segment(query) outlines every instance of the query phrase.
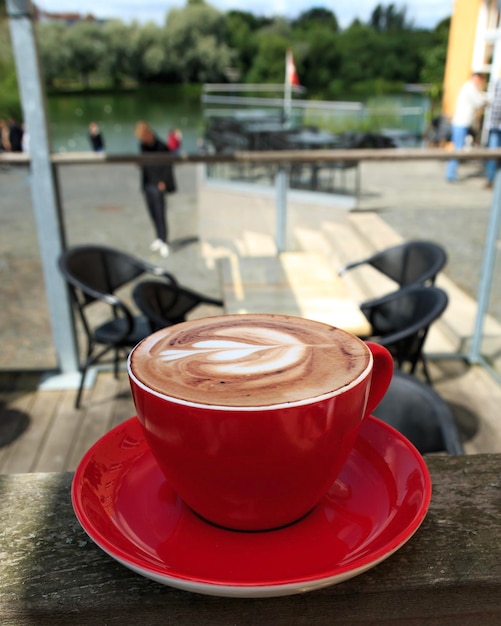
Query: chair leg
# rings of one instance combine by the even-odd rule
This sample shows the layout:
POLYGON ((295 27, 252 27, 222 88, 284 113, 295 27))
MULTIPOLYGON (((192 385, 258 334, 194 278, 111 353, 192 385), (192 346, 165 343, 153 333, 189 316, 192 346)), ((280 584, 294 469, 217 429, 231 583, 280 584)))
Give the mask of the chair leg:
POLYGON ((432 381, 427 364, 426 359, 422 353, 416 360, 411 363, 410 374, 414 375, 419 361, 421 362, 423 373, 427 383, 432 387, 432 381))
POLYGON ((430 386, 432 386, 432 382, 431 377, 429 373, 429 371, 426 360, 425 359, 423 355, 421 358, 423 372, 427 382, 430 386))
POLYGON ((80 383, 75 401, 75 408, 79 409, 81 405, 81 399, 84 387, 85 380, 88 369, 92 361, 92 355, 94 348, 94 342, 90 339, 87 345, 86 352, 85 361, 82 367, 80 383))
POLYGON ((79 387, 77 393, 77 395, 75 401, 75 407, 76 409, 80 409, 81 401, 85 380, 86 375, 88 367, 88 361, 86 361, 82 369, 82 370, 79 387))
POLYGON ((114 378, 118 380, 119 374, 120 353, 120 352, 119 348, 115 349, 114 358, 114 378))

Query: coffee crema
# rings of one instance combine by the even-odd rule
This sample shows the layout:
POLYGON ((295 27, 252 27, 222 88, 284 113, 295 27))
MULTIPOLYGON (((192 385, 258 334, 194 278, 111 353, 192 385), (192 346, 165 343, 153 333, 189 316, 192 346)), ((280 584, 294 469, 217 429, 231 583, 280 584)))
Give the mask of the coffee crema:
POLYGON ((267 314, 243 314, 211 317, 189 321, 160 330, 144 340, 132 351, 129 360, 130 371, 139 382, 158 393, 186 402, 227 407, 256 407, 303 401, 336 391, 345 387, 355 380, 368 368, 371 353, 361 340, 347 332, 322 323, 295 317, 267 314))

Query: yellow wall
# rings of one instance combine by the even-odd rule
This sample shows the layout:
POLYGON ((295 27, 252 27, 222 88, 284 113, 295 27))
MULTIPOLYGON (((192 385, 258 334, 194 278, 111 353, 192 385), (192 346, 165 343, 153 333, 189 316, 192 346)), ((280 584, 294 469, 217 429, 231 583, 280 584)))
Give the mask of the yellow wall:
POLYGON ((452 117, 458 92, 462 85, 468 78, 473 70, 472 63, 478 17, 480 7, 485 0, 455 0, 452 13, 444 81, 444 92, 442 104, 442 114, 452 117))

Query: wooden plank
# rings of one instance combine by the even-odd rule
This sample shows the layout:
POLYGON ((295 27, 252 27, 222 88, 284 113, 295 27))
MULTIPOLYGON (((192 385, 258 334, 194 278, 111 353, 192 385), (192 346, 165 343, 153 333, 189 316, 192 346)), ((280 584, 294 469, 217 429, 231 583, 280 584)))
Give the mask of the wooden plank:
POLYGON ((112 428, 122 422, 136 414, 135 408, 132 399, 128 378, 125 375, 120 378, 116 399, 114 404, 110 426, 112 428))
POLYGON ((23 437, 26 432, 30 427, 32 422, 31 411, 31 407, 35 398, 35 392, 27 392, 20 394, 14 391, 2 394, 0 417, 3 423, 10 423, 12 428, 19 434, 12 439, 9 435, 16 434, 11 432, 5 432, 5 441, 0 448, 0 472, 8 471, 5 468, 8 463, 10 458, 16 454, 16 444, 20 437, 23 437))
POLYGON ((2 466, 2 471, 7 472, 31 472, 35 466, 40 446, 47 437, 54 414, 58 403, 61 397, 61 391, 49 391, 42 393, 35 393, 33 401, 31 405, 30 412, 31 423, 27 430, 12 446, 11 454, 2 466))
POLYGON ((40 444, 38 455, 36 462, 33 468, 33 472, 50 472, 65 471, 68 467, 68 457, 74 443, 76 441, 81 417, 81 412, 74 408, 75 396, 75 392, 67 392, 63 393, 59 403, 55 410, 55 414, 45 438, 40 444))
MULTIPOLYGON (((74 441, 67 460, 67 469, 74 470, 85 453, 102 435, 110 429, 112 422, 114 403, 120 388, 120 379, 116 380, 111 372, 102 372, 96 377, 96 382, 93 389, 87 391, 84 397, 84 405, 77 435, 74 441)), ((120 377, 127 377, 125 373, 121 372, 120 377)))
POLYGON ((133 625, 251 624, 295 625, 332 624, 348 626, 389 624, 406 626, 455 624, 463 626, 497 626, 501 621, 501 486, 499 474, 501 455, 479 455, 471 457, 432 456, 427 460, 434 487, 431 505, 424 523, 409 542, 388 559, 363 575, 316 592, 280 598, 246 599, 210 597, 179 591, 147 580, 118 564, 90 541, 75 519, 70 500, 71 474, 0 475, 1 505, 0 509, 0 550, 3 554, 3 566, 0 570, 0 611, 3 623, 19 626, 54 624, 125 624, 133 625))

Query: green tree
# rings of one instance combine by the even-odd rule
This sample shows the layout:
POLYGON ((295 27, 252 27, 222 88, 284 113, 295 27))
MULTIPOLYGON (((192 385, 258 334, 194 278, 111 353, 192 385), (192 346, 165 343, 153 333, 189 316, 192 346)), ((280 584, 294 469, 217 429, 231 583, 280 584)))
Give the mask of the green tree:
POLYGON ((325 27, 310 29, 303 39, 307 46, 302 55, 298 59, 298 70, 301 84, 307 88, 307 92, 310 97, 337 97, 341 95, 339 88, 341 84, 339 80, 342 68, 343 59, 339 45, 339 38, 331 32, 331 28, 325 27))
POLYGON ((283 83, 285 75, 285 57, 287 49, 291 46, 291 27, 289 22, 282 18, 276 18, 268 24, 260 28, 255 35, 257 47, 251 68, 244 80, 250 83, 283 83))
POLYGON ((315 29, 319 26, 328 28, 333 33, 337 33, 339 30, 339 25, 336 16, 328 9, 318 7, 314 7, 301 13, 296 20, 292 21, 292 28, 299 30, 306 30, 315 29))
POLYGON ((224 70, 233 64, 234 54, 226 42, 226 21, 223 14, 201 0, 189 0, 185 8, 181 9, 172 9, 168 14, 165 30, 169 60, 172 72, 181 83, 216 81, 224 80, 224 70))
MULTIPOLYGON (((12 116, 21 119, 21 106, 16 74, 16 70, 12 50, 8 21, 0 17, 0 118, 12 116)), ((5 3, 2 8, 5 9, 5 3)))
POLYGON ((74 24, 65 31, 64 43, 67 48, 69 56, 69 65, 76 74, 80 76, 84 87, 88 88, 90 75, 98 70, 103 59, 106 50, 105 46, 102 26, 96 22, 88 21, 82 21, 74 24))
POLYGON ((67 29, 63 24, 54 22, 37 23, 37 36, 41 67, 46 85, 53 86, 57 80, 69 75, 70 55, 65 40, 67 29))
POLYGON ((393 3, 385 6, 379 3, 372 12, 369 24, 371 25, 374 30, 383 33, 388 33, 392 32, 412 29, 412 23, 407 21, 406 14, 407 10, 406 7, 397 8, 393 3))
POLYGON ((432 109, 431 114, 434 115, 434 110, 439 107, 443 92, 443 86, 449 34, 450 28, 450 18, 447 18, 437 25, 431 35, 431 40, 428 46, 422 48, 421 53, 422 61, 422 65, 419 78, 421 82, 428 85, 428 93, 432 101, 432 109))
POLYGON ((103 25, 103 39, 105 46, 105 52, 103 55, 101 63, 101 69, 114 86, 120 86, 132 73, 132 67, 133 51, 130 42, 132 38, 133 27, 125 24, 119 20, 112 20, 103 25))
POLYGON ((135 22, 130 28, 130 33, 128 43, 130 47, 130 75, 139 82, 151 82, 157 79, 165 70, 167 62, 167 56, 164 29, 151 22, 142 26, 135 22))
POLYGON ((226 25, 225 27, 227 44, 234 54, 236 65, 240 71, 242 78, 246 76, 250 69, 257 51, 258 46, 255 34, 260 28, 269 23, 269 19, 259 18, 252 14, 240 11, 229 11, 225 16, 226 25))

